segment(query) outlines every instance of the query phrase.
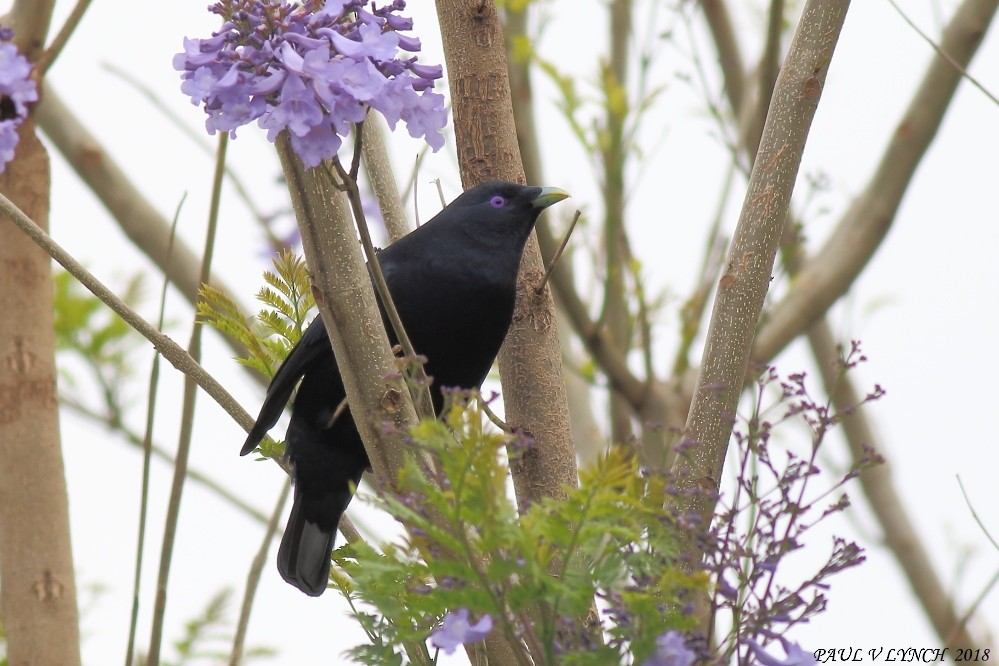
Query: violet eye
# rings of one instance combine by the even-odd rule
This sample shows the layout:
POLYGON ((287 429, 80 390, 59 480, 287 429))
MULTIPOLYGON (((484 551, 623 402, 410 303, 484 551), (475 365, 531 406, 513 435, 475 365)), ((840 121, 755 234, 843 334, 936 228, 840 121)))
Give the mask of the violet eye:
POLYGON ((490 201, 490 205, 494 208, 502 208, 505 204, 505 199, 501 196, 498 195, 493 197, 490 201))

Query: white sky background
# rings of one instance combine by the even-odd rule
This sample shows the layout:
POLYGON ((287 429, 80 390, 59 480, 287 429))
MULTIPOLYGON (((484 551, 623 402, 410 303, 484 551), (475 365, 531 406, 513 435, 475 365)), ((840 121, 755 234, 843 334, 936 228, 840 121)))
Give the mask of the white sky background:
MULTIPOLYGON (((995 420, 999 353, 996 184, 999 180, 999 108, 965 82, 911 187, 884 247, 831 316, 837 335, 861 339, 870 361, 854 376, 861 391, 879 382, 888 394, 870 410, 901 491, 945 582, 957 587, 962 605, 974 598, 999 568, 999 553, 989 546, 963 502, 955 477, 959 473, 983 523, 999 537, 999 507, 995 479, 999 461, 995 420)), ((186 192, 179 230, 190 245, 201 246, 214 161, 169 124, 139 93, 101 67, 110 62, 151 86, 192 127, 203 128, 204 115, 182 95, 171 62, 184 36, 207 37, 220 23, 202 0, 162 3, 99 0, 49 75, 51 84, 168 219, 186 192)), ((672 28, 675 39, 659 49, 655 79, 668 87, 648 119, 642 142, 648 161, 629 198, 628 227, 652 289, 671 295, 657 325, 657 370, 664 374, 672 361, 678 306, 692 284, 728 161, 700 91, 680 78, 693 76, 687 30, 660 9, 659 29, 672 28)), ((829 213, 809 216, 807 232, 814 250, 868 178, 933 53, 884 0, 856 0, 850 10, 806 149, 801 175, 825 172, 832 185, 819 202, 829 213)), ((142 457, 119 438, 66 414, 62 423, 79 585, 105 588, 83 614, 84 660, 89 665, 121 663, 127 638, 142 457)), ((856 486, 851 488, 857 509, 830 529, 868 547, 869 563, 833 578, 828 612, 790 635, 806 647, 937 647, 940 643, 919 611, 889 553, 877 545, 877 532, 856 486)), ((168 640, 181 637, 182 627, 222 587, 233 587, 232 618, 263 530, 198 485, 187 484, 168 600, 168 640)), ((335 592, 311 599, 279 580, 271 551, 253 614, 249 645, 280 649, 276 663, 340 663, 340 651, 363 640, 335 592)), ((141 313, 153 320, 160 279, 54 150, 51 227, 54 237, 106 283, 120 288, 135 271, 149 273, 141 313)), ((275 466, 237 457, 244 434, 212 401, 200 396, 191 463, 269 513, 282 478, 275 466)), ((588 0, 553 1, 541 51, 566 70, 593 78, 606 36, 604 4, 588 0)), ((265 266, 263 239, 242 204, 230 195, 222 208, 215 268, 248 304, 265 266)), ((541 105, 539 123, 543 129, 546 181, 575 195, 555 216, 581 206, 598 217, 600 201, 587 163, 549 104, 541 105)), ((287 206, 275 154, 256 127, 248 127, 229 148, 229 161, 267 212, 287 206)), ((146 645, 162 529, 172 470, 154 462, 140 635, 146 645)), ((444 150, 425 159, 420 176, 422 220, 440 209, 431 180, 440 177, 448 199, 460 191, 451 136, 444 150)), ((205 364, 254 414, 263 392, 235 368, 225 347, 208 335, 205 364)), ((175 448, 182 381, 165 363, 155 439, 164 447, 175 448)), ((428 63, 443 63, 432 2, 414 0, 409 8, 428 63)), ((993 93, 999 92, 999 37, 993 27, 970 69, 993 93)), ((958 2, 905 2, 910 15, 932 36, 958 2)), ((131 426, 141 429, 150 350, 137 354, 131 426)), ((762 9, 740 9, 738 20, 747 55, 762 40, 762 9)), ((183 344, 190 335, 190 310, 178 295, 170 294, 171 336, 183 344)), ((391 142, 400 174, 407 174, 420 144, 397 130, 391 142)), ((782 374, 807 369, 818 392, 818 377, 800 346, 776 362, 782 374)), ((824 531, 797 558, 807 576, 829 549, 824 531)), ((719 96, 710 43, 699 21, 695 41, 719 96)), ((989 595, 978 618, 999 630, 999 593, 989 595)), ((742 195, 729 205, 724 225, 733 230, 742 195)), ((636 24, 647 26, 648 1, 636 8, 636 24)), ((548 103, 554 92, 541 84, 537 99, 548 103)), ((74 3, 58 3, 56 26, 74 3)))

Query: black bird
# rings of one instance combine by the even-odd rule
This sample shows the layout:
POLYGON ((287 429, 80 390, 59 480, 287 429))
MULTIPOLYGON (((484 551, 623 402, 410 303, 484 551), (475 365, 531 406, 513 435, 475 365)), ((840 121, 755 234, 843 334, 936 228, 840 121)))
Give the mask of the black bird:
MULTIPOLYGON (((523 186, 505 182, 487 182, 460 195, 430 221, 378 253, 378 259, 398 312, 416 352, 427 357, 426 372, 433 378, 431 393, 436 412, 443 406, 442 387, 477 388, 486 377, 510 326, 514 307, 516 280, 524 246, 542 209, 570 196, 561 189, 523 186)), ((355 487, 370 464, 349 409, 331 419, 346 394, 323 321, 317 316, 274 375, 255 424, 240 453, 249 454, 278 419, 296 386, 300 382, 286 436, 286 455, 292 465, 295 485, 294 505, 278 551, 278 569, 284 580, 311 596, 319 596, 326 590, 335 531, 355 487)), ((383 320, 393 345, 396 340, 383 311, 383 320)))

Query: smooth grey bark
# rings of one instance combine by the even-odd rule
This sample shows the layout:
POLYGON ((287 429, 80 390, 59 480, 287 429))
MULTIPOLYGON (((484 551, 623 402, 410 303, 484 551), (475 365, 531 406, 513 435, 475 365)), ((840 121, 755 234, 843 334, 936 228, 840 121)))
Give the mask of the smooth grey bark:
MULTIPOLYGON (((704 530, 712 518, 739 397, 749 361, 751 346, 771 279, 773 267, 805 144, 849 4, 848 0, 809 0, 805 5, 777 83, 725 269, 719 281, 700 368, 685 429, 685 453, 676 457, 672 470, 683 498, 681 510, 694 512, 704 530)), ((692 537, 684 550, 690 563, 699 562, 703 554, 692 537)))

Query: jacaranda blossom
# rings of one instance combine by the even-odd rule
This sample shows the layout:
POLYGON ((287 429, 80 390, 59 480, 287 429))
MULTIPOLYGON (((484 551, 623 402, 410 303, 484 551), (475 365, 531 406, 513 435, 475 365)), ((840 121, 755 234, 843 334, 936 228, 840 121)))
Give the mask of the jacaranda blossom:
POLYGON ((806 651, 801 646, 782 637, 778 637, 787 656, 782 660, 770 654, 758 643, 751 639, 747 641, 751 652, 756 662, 763 666, 814 666, 817 662, 813 654, 806 651))
POLYGON ((10 28, 0 27, 0 174, 4 171, 7 163, 13 159, 16 146, 19 140, 17 129, 27 116, 29 104, 38 100, 37 84, 30 77, 32 66, 26 57, 20 54, 15 45, 10 42, 14 34, 10 28))
POLYGON ((474 624, 468 623, 469 611, 464 607, 453 613, 449 613, 444 616, 441 626, 433 630, 429 637, 432 645, 448 654, 452 654, 461 645, 483 639, 491 632, 493 623, 492 617, 488 614, 484 615, 474 624))
POLYGON ((292 3, 282 0, 221 0, 210 8, 225 21, 210 39, 184 39, 184 51, 174 56, 174 68, 182 72, 181 90, 209 114, 205 125, 209 132, 224 131, 234 138, 236 129, 255 120, 272 142, 281 131, 288 130, 292 147, 308 168, 336 154, 352 123, 361 122, 370 107, 383 114, 392 130, 401 119, 413 138, 423 138, 436 151, 444 145, 442 130, 447 119, 443 96, 433 91, 434 84, 443 74, 441 66, 419 65, 412 54, 421 50, 420 39, 401 33, 412 29, 412 20, 399 14, 406 4, 401 0, 379 7, 373 1, 366 10, 366 0, 308 0, 292 3))
POLYGON ((641 666, 691 666, 695 658, 694 652, 686 647, 683 635, 674 629, 657 638, 657 646, 655 652, 643 662, 641 666))

